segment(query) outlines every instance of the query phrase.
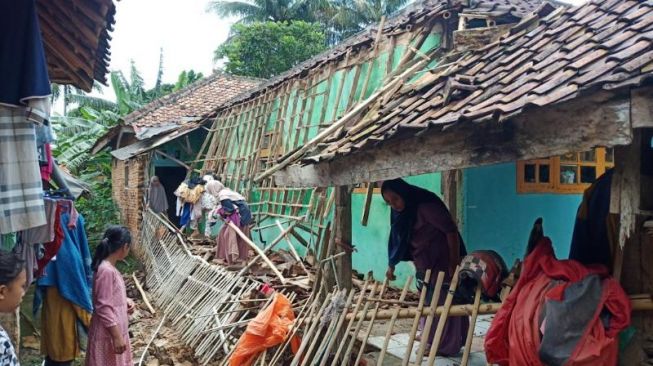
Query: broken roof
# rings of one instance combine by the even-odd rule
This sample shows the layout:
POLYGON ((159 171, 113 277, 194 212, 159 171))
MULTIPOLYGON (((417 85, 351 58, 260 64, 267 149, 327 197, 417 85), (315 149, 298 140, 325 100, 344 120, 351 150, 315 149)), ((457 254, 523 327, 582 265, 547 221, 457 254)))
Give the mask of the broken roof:
POLYGON ((255 78, 236 76, 224 73, 215 73, 180 90, 157 99, 124 117, 125 124, 131 125, 136 129, 162 127, 166 125, 180 125, 187 122, 206 118, 211 116, 225 103, 236 96, 260 84, 264 80, 255 78))
POLYGON ((303 160, 307 163, 313 163, 332 159, 339 155, 349 154, 386 141, 403 132, 414 134, 463 122, 503 121, 519 114, 527 107, 541 107, 564 102, 599 89, 612 89, 638 86, 650 81, 653 76, 653 1, 596 0, 587 4, 571 8, 560 8, 549 14, 534 14, 517 25, 501 40, 480 50, 451 56, 442 63, 447 65, 423 76, 415 82, 406 86, 390 99, 366 125, 333 140, 312 156, 303 160))
MULTIPOLYGON (((231 100, 226 106, 235 105, 254 98, 267 90, 278 86, 287 80, 303 75, 326 64, 342 59, 350 52, 355 53, 360 48, 369 46, 374 40, 378 31, 378 24, 372 24, 359 33, 348 38, 339 44, 301 63, 289 70, 263 83, 258 87, 231 100)), ((395 15, 389 18, 384 24, 382 33, 387 34, 403 32, 410 28, 414 25, 436 17, 444 12, 462 9, 462 4, 454 1, 455 5, 450 5, 448 1, 436 0, 422 0, 408 6, 395 15)), ((470 7, 465 6, 465 11, 496 17, 507 15, 511 15, 517 18, 521 18, 539 7, 546 0, 475 0, 470 7)))
POLYGON ((110 58, 109 43, 111 39, 109 32, 113 30, 115 11, 115 6, 112 0, 37 0, 37 9, 48 66, 49 77, 52 82, 63 84, 72 84, 86 91, 91 91, 94 79, 106 85, 106 77, 108 65, 110 58))

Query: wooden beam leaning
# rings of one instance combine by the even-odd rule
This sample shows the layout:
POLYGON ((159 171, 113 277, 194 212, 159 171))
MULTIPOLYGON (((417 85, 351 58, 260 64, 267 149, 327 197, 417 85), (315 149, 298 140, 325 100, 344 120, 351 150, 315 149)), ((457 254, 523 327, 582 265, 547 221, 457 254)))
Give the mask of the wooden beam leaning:
POLYGON ((253 242, 231 221, 228 222, 224 221, 231 229, 235 231, 238 236, 246 243, 256 252, 257 252, 260 258, 262 258, 280 280, 282 284, 286 284, 287 280, 283 276, 274 264, 257 245, 253 242))
POLYGON ((329 136, 339 128, 343 126, 350 121, 360 113, 366 109, 388 90, 392 89, 394 86, 402 84, 413 72, 424 66, 427 60, 422 60, 411 67, 405 70, 397 77, 359 104, 330 126, 321 131, 320 133, 301 147, 271 168, 259 175, 255 180, 257 182, 284 168, 302 156, 309 150, 329 136))

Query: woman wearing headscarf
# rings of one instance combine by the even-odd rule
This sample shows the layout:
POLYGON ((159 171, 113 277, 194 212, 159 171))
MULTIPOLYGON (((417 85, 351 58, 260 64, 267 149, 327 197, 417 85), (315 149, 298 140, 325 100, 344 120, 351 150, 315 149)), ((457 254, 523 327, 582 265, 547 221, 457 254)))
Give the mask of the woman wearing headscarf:
POLYGON ((150 181, 148 192, 148 204, 151 209, 156 213, 166 213, 168 209, 168 204, 167 197, 165 189, 157 176, 153 176, 150 181))
MULTIPOLYGON (((206 191, 214 197, 219 204, 217 214, 223 218, 226 222, 232 222, 242 230, 245 235, 249 236, 249 226, 252 221, 251 212, 243 196, 236 192, 226 187, 218 180, 213 180, 206 184, 206 191)), ((227 264, 231 264, 246 261, 248 257, 248 246, 240 236, 227 225, 223 225, 218 234, 216 241, 216 259, 227 264)))
MULTIPOLYGON (((400 261, 411 261, 415 264, 418 289, 423 286, 426 270, 432 270, 427 295, 428 304, 433 296, 437 272, 445 272, 445 282, 450 282, 456 266, 467 253, 455 223, 445 204, 432 192, 409 184, 400 178, 383 182, 381 189, 382 196, 391 208, 391 228, 388 245, 389 266, 386 275, 390 281, 395 279, 394 273, 395 267, 400 261)), ((447 321, 438 351, 438 355, 447 356, 458 354, 465 341, 465 336, 469 322, 468 317, 450 317, 447 321)), ((421 341, 426 341, 430 347, 436 327, 432 326, 429 336, 421 336, 421 341)), ((447 292, 443 285, 439 299, 440 306, 444 302, 447 292)), ((422 318, 419 323, 422 330, 426 319, 422 318)), ((438 317, 436 317, 433 324, 437 324, 438 317)))

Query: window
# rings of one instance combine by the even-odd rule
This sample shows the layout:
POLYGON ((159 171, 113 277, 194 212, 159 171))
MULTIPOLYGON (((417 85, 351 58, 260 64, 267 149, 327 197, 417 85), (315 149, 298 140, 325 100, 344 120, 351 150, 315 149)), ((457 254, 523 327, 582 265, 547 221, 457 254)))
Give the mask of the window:
POLYGON ((124 186, 125 188, 129 187, 129 161, 126 160, 124 163, 124 186))
MULTIPOLYGON (((353 193, 357 193, 366 194, 367 192, 368 187, 370 183, 359 183, 354 186, 354 188, 353 193)), ((374 184, 373 194, 379 194, 381 193, 380 184, 375 183, 371 183, 372 184, 374 184)))
POLYGON ((590 151, 571 153, 545 159, 539 159, 517 162, 517 187, 518 193, 565 193, 574 194, 581 193, 592 183, 608 169, 614 166, 614 152, 612 148, 597 148, 590 151))

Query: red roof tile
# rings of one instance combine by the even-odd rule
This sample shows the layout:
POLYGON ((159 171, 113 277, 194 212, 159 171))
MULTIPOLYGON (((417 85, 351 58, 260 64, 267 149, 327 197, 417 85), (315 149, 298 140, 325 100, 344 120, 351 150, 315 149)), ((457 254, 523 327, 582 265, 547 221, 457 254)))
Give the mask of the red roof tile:
POLYGON ((169 124, 183 124, 189 120, 209 117, 227 102, 238 95, 259 85, 264 80, 217 73, 192 84, 180 90, 153 101, 142 108, 126 116, 124 122, 137 128, 154 127, 169 124))
POLYGON ((562 102, 599 88, 608 89, 638 86, 653 80, 653 1, 613 0, 595 0, 577 7, 556 9, 549 14, 542 14, 543 18, 531 17, 516 26, 499 41, 482 49, 462 54, 451 53, 441 63, 458 65, 447 70, 432 70, 435 75, 427 73, 395 94, 379 112, 380 118, 370 121, 369 126, 359 126, 358 131, 333 140, 312 156, 303 159, 307 163, 333 159, 340 154, 348 154, 393 137, 403 130, 421 133, 426 129, 458 122, 500 121, 513 117, 530 105, 544 106, 562 102), (463 88, 455 86, 454 81, 462 77, 471 83, 463 88))

